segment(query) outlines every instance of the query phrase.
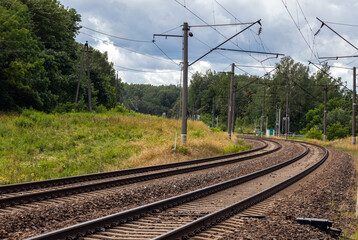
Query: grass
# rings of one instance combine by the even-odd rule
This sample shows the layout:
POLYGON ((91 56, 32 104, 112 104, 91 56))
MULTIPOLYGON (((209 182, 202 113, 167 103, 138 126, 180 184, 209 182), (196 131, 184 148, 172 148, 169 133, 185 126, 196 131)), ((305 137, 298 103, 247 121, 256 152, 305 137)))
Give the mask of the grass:
MULTIPOLYGON (((348 138, 339 139, 331 141, 324 142, 324 141, 313 139, 295 139, 297 140, 301 140, 305 141, 324 146, 327 146, 332 147, 348 154, 353 157, 354 161, 354 166, 357 172, 358 168, 358 146, 357 144, 353 145, 352 142, 352 138, 350 137, 346 137, 348 138)), ((348 238, 351 239, 358 239, 358 230, 356 230, 355 234, 351 236, 347 236, 347 233, 343 233, 342 239, 348 238)), ((356 219, 355 214, 353 213, 346 213, 348 212, 344 213, 349 215, 348 216, 354 219, 356 219)), ((332 207, 336 204, 334 201, 328 204, 331 208, 332 207)), ((355 191, 357 187, 358 182, 356 182, 355 191)), ((356 194, 354 200, 357 201, 356 194)), ((355 228, 358 229, 358 224, 355 228)))
POLYGON ((83 113, 47 114, 26 109, 22 114, 0 114, 0 184, 14 183, 48 179, 104 171, 108 171, 187 160, 250 149, 251 145, 246 145, 242 142, 235 143, 227 141, 227 134, 223 132, 214 132, 201 122, 188 121, 188 137, 186 146, 180 145, 180 122, 176 120, 125 112, 111 111, 104 113, 83 113), (176 131, 178 136, 176 152, 174 154, 174 146, 176 131))

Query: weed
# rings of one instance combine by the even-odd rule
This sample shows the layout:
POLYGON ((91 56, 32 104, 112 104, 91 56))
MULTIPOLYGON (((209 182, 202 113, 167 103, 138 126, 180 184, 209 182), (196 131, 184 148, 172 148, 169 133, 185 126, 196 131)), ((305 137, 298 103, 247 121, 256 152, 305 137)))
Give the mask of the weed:
MULTIPOLYGON (((172 151, 179 124, 178 120, 166 119, 130 112, 121 105, 116 108, 102 113, 61 113, 48 114, 31 110, 25 110, 20 114, 6 115, 0 113, 0 184, 4 184, 39 180, 98 172, 100 167, 102 171, 107 171, 194 159, 221 154, 225 152, 239 151, 245 149, 243 140, 236 146, 231 146, 226 133, 219 131, 213 131, 200 121, 188 121, 188 141, 186 146, 178 144, 176 154, 172 151)), ((176 140, 180 142, 180 137, 176 140)))

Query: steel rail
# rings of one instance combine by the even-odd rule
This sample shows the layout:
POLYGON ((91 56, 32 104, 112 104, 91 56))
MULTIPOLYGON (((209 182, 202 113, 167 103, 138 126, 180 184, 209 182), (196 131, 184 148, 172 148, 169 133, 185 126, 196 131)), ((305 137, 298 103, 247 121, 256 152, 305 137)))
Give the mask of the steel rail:
POLYGON ((309 148, 305 147, 305 151, 299 155, 284 162, 275 165, 268 168, 233 179, 197 190, 152 203, 107 216, 71 226, 51 232, 29 238, 27 240, 57 239, 64 239, 81 237, 89 233, 93 233, 102 229, 111 227, 137 219, 146 214, 151 213, 157 210, 164 210, 200 198, 204 197, 209 195, 229 188, 246 182, 269 173, 284 167, 306 156, 309 152, 309 148))
POLYGON ((173 230, 167 233, 161 235, 153 239, 157 240, 170 239, 186 239, 195 235, 219 223, 244 210, 264 200, 287 187, 301 179, 316 169, 328 158, 329 154, 328 150, 321 146, 309 143, 305 143, 321 148, 325 153, 323 157, 320 160, 310 167, 292 177, 277 184, 258 193, 244 199, 238 202, 227 207, 207 215, 194 221, 173 230))
MULTIPOLYGON (((273 152, 277 151, 283 147, 280 143, 277 148, 264 152, 253 155, 246 156, 239 158, 234 158, 226 161, 210 163, 205 165, 201 165, 197 166, 154 173, 120 179, 111 180, 89 184, 86 184, 78 186, 66 187, 58 189, 48 190, 37 192, 2 198, 0 198, 0 207, 4 207, 13 206, 26 203, 45 200, 48 199, 62 197, 75 194, 94 191, 112 187, 130 184, 138 182, 161 178, 196 171, 222 166, 251 159, 269 154, 273 152)), ((215 160, 220 160, 220 157, 214 157, 215 160)), ((228 158, 226 154, 224 159, 228 158)), ((213 161, 212 159, 209 161, 213 161)))
POLYGON ((135 168, 99 173, 88 174, 47 180, 5 185, 0 185, 0 194, 10 193, 42 188, 64 185, 82 182, 122 176, 153 171, 178 167, 190 165, 207 162, 244 155, 245 154, 256 152, 267 148, 268 144, 260 139, 255 139, 248 137, 244 138, 264 142, 264 146, 244 151, 237 153, 232 153, 219 156, 212 157, 193 160, 185 161, 175 163, 163 164, 151 166, 135 168))

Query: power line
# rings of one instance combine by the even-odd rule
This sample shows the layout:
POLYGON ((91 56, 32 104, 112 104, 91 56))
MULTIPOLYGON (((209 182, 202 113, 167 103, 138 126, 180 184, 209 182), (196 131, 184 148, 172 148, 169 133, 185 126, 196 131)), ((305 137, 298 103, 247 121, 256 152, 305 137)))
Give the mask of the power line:
POLYGON ((112 65, 115 67, 117 67, 125 70, 118 70, 121 71, 130 71, 139 72, 154 73, 171 73, 180 71, 180 70, 164 71, 157 71, 143 70, 130 68, 117 65, 112 65))
POLYGON ((265 54, 269 55, 284 56, 284 54, 276 53, 269 52, 253 51, 246 50, 236 49, 219 48, 216 49, 220 50, 235 51, 249 53, 265 54))
POLYGON ((180 25, 179 26, 172 28, 162 33, 163 34, 165 34, 172 31, 177 29, 183 26, 180 25))
POLYGON ((227 26, 242 25, 246 25, 253 24, 253 22, 249 22, 247 23, 240 23, 224 24, 217 24, 207 25, 209 24, 205 25, 190 25, 190 28, 195 27, 208 27, 223 26, 227 26))
POLYGON ((153 39, 153 44, 164 54, 167 58, 175 64, 179 66, 181 65, 177 63, 171 58, 157 45, 153 39))
MULTIPOLYGON (((312 45, 314 46, 312 47, 314 50, 315 46, 315 37, 316 37, 311 27, 311 26, 308 21, 305 14, 304 13, 302 8, 298 0, 296 0, 297 3, 304 18, 307 24, 308 25, 311 32, 313 36, 312 45)), ((317 50, 316 48, 316 53, 318 57, 318 55, 317 50)), ((312 55, 311 56, 312 58, 312 55)))
POLYGON ((309 92, 309 91, 302 87, 302 86, 292 79, 290 80, 295 84, 308 95, 317 101, 320 102, 320 100, 318 99, 309 92))
MULTIPOLYGON (((192 36, 201 43, 205 45, 210 49, 212 49, 212 47, 195 36, 192 36)), ((235 60, 225 55, 220 52, 215 52, 217 53, 224 57, 228 59, 232 62, 236 62, 235 60)), ((253 76, 253 75, 242 69, 237 67, 238 69, 247 74, 251 76, 253 76)))
POLYGON ((301 30, 294 19, 286 4, 285 4, 283 0, 281 0, 282 3, 286 9, 294 24, 298 30, 300 34, 311 51, 312 53, 317 59, 319 62, 318 57, 312 48, 303 35, 302 31, 301 30))
MULTIPOLYGON (((326 66, 334 68, 339 68, 343 69, 352 70, 352 68, 340 66, 328 65, 326 66)), ((313 64, 320 65, 322 66, 324 64, 320 63, 315 63, 313 64)))
MULTIPOLYGON (((196 14, 191 10, 184 4, 181 3, 177 0, 173 0, 183 7, 192 14, 200 20, 207 25, 211 25, 209 24, 199 16, 196 14)), ((215 28, 211 26, 208 27, 210 27, 219 34, 226 39, 228 39, 227 37, 215 28)), ((231 41, 229 41, 240 49, 242 49, 239 45, 231 41)), ((254 57, 250 54, 248 54, 250 57, 259 62, 261 62, 256 58, 254 57)))
POLYGON ((90 28, 83 25, 79 25, 82 27, 88 30, 104 35, 115 38, 122 40, 135 42, 146 43, 151 43, 151 41, 145 40, 140 40, 127 38, 121 37, 106 33, 90 28))
MULTIPOLYGON (((249 29, 250 33, 254 36, 257 36, 259 38, 260 42, 260 43, 257 41, 255 37, 254 38, 257 44, 262 46, 262 48, 265 52, 267 50, 264 48, 267 48, 269 52, 270 51, 269 48, 265 47, 265 46, 262 40, 260 35, 255 33, 254 35, 254 31, 251 29, 249 29)), ((242 23, 238 18, 229 11, 221 4, 216 0, 214 1, 230 15, 236 20, 234 21, 237 21, 241 23, 242 23)))
MULTIPOLYGON (((170 63, 172 63, 172 62, 165 59, 146 54, 142 53, 136 51, 119 45, 113 42, 110 42, 106 40, 96 37, 90 34, 86 33, 82 31, 79 31, 80 33, 88 36, 94 39, 96 39, 108 44, 111 44, 117 47, 134 53, 142 55, 148 57, 158 60, 163 61, 170 63)), ((175 63, 176 65, 178 64, 176 63, 175 63)))
POLYGON ((245 28, 239 32, 235 34, 231 37, 226 40, 210 50, 210 51, 206 53, 191 63, 189 66, 193 65, 195 63, 213 51, 217 49, 221 46, 235 37, 257 23, 261 25, 260 20, 261 22, 261 19, 257 21, 250 24, 251 25, 245 28))
MULTIPOLYGON (((358 50, 358 48, 346 39, 341 35, 338 33, 333 29, 329 26, 323 21, 317 17, 315 18, 320 21, 322 24, 321 29, 324 25, 325 26, 328 28, 338 36, 350 45, 357 50, 358 50)), ((319 31, 316 33, 317 34, 319 31)))
POLYGON ((335 78, 333 77, 323 69, 319 67, 314 63, 310 61, 308 61, 310 65, 311 64, 313 65, 323 73, 327 75, 330 79, 337 83, 338 83, 338 85, 343 87, 350 91, 353 91, 351 90, 346 86, 341 83, 335 78))
POLYGON ((342 23, 332 22, 326 21, 326 23, 337 25, 347 26, 352 27, 358 27, 358 25, 350 24, 342 23))

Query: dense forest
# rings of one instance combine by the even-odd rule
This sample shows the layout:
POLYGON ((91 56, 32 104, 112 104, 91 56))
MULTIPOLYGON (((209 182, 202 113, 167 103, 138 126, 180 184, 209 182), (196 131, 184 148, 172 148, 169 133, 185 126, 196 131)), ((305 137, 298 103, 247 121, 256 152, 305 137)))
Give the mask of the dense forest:
MULTIPOLYGON (((57 109, 63 111, 71 109, 74 103, 83 48, 83 44, 74 41, 80 27, 81 16, 73 9, 67 9, 57 1, 49 0, 1 0, 0 5, 0 30, 1 34, 0 43, 0 110, 5 111, 31 107, 35 109, 48 112, 57 109)), ((107 53, 102 53, 90 47, 89 51, 90 57, 90 76, 94 109, 98 106, 112 107, 114 103, 114 90, 115 72, 112 64, 108 62, 107 53)), ((78 109, 87 110, 85 102, 87 95, 86 75, 82 74, 80 89, 79 105, 78 109)))
MULTIPOLYGON (((93 109, 97 112, 115 107, 115 70, 113 64, 108 61, 108 55, 90 47, 88 52, 84 54, 84 45, 75 41, 80 28, 81 16, 73 9, 64 8, 58 0, 1 0, 0 7, 0 111, 21 111, 21 109, 30 108, 46 112, 66 112, 73 111, 82 57, 89 55, 89 61, 92 101, 93 109)), ((264 116, 270 128, 276 128, 277 114, 281 111, 281 120, 285 113, 287 91, 289 96, 290 133, 301 133, 314 138, 322 138, 323 108, 324 85, 327 85, 327 124, 327 133, 328 139, 347 136, 351 132, 352 92, 343 86, 341 80, 329 77, 329 66, 324 66, 316 74, 310 74, 308 67, 285 56, 276 66, 276 70, 262 78, 237 73, 234 80, 235 92, 235 127, 256 129, 260 124, 263 101, 265 101, 264 116)), ((219 129, 226 130, 230 79, 230 72, 216 72, 209 70, 204 74, 196 72, 191 76, 188 99, 188 116, 193 119, 199 118, 211 127, 218 125, 219 129)), ((173 85, 165 86, 154 86, 146 84, 131 84, 119 82, 118 98, 120 103, 128 109, 142 113, 173 118, 180 118, 180 105, 181 88, 173 85)), ((87 71, 85 58, 80 84, 79 101, 76 111, 88 111, 87 71)))

